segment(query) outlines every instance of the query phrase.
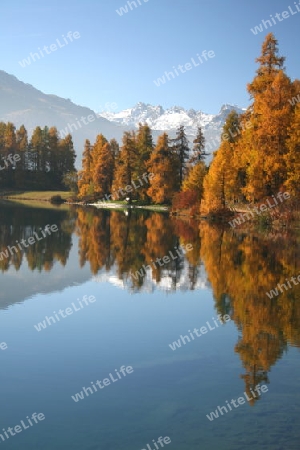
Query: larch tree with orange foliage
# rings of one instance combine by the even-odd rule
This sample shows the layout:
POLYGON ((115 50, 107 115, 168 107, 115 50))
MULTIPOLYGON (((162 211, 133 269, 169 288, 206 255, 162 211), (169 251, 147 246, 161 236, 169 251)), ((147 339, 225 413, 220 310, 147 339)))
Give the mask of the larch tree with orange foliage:
POLYGON ((109 143, 105 143, 99 152, 95 168, 93 172, 93 176, 94 190, 99 198, 103 197, 111 192, 114 170, 114 159, 110 144, 109 143))
POLYGON ((299 199, 300 191, 300 103, 298 103, 296 107, 294 117, 291 126, 289 130, 289 137, 287 141, 287 146, 288 152, 286 155, 287 173, 286 186, 293 196, 299 199))
POLYGON ((174 193, 179 189, 178 162, 177 155, 175 155, 169 145, 169 140, 168 135, 165 133, 158 137, 157 146, 155 147, 147 164, 148 171, 153 173, 154 175, 150 181, 150 186, 147 193, 153 202, 157 204, 170 204, 174 193))
POLYGON ((293 87, 291 81, 284 72, 284 57, 279 56, 278 43, 273 34, 269 32, 262 46, 261 56, 255 61, 260 64, 255 78, 248 86, 248 91, 253 99, 251 119, 254 123, 250 133, 251 146, 248 150, 247 184, 244 191, 248 199, 259 200, 267 195, 276 194, 286 178, 286 166, 284 157, 287 152, 286 141, 288 134, 288 130, 292 117, 292 108, 288 100, 292 97, 293 87))
POLYGON ((128 197, 130 202, 137 196, 136 189, 135 191, 131 185, 134 180, 134 175, 136 171, 138 157, 138 153, 136 141, 136 137, 135 132, 125 132, 123 136, 123 144, 118 158, 117 158, 115 170, 112 190, 114 199, 120 199, 128 197), (127 185, 128 186, 127 190, 126 189, 127 185))

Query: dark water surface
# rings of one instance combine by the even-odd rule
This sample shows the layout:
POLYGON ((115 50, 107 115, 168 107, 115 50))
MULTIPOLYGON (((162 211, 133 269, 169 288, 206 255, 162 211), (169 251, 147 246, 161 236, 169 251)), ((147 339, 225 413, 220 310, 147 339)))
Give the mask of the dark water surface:
POLYGON ((174 450, 294 450, 299 449, 300 435, 299 419, 300 413, 300 287, 292 284, 279 295, 269 299, 266 293, 300 273, 299 237, 293 233, 250 235, 194 222, 171 219, 165 214, 136 211, 130 212, 35 208, 2 203, 0 210, 1 291, 0 296, 0 343, 5 342, 8 348, 0 351, 0 447, 9 450, 103 450, 135 450, 163 448, 152 441, 169 435, 171 442, 163 447, 174 450), (48 224, 56 224, 58 230, 26 248, 4 255, 8 247, 39 233, 48 224), (245 395, 249 399, 239 406, 229 408, 211 422, 206 415, 245 395), (75 402, 71 397, 90 386, 95 385, 94 392, 75 402), (35 413, 44 413, 45 419, 30 427, 27 417, 35 413), (255 398, 251 392, 258 384, 267 386, 268 391, 255 398), (7 428, 13 429, 22 422, 29 427, 11 435, 7 428), (224 324, 214 325, 218 314, 229 316, 224 324), (55 321, 55 314, 68 309, 70 315, 55 321), (45 327, 38 332, 34 326, 46 318, 45 327), (132 366, 132 372, 122 375, 121 366, 132 366), (172 351, 169 344, 179 340, 181 346, 172 351), (83 300, 85 295, 96 300, 92 303, 83 300), (193 248, 188 253, 181 249, 188 245, 193 248), (104 388, 95 387, 98 379, 104 388))

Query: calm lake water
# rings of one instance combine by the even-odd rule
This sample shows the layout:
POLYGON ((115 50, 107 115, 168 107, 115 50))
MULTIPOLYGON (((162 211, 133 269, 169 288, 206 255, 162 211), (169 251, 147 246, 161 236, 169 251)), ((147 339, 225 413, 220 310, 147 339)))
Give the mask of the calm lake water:
POLYGON ((0 445, 8 450, 117 450, 134 450, 163 448, 152 441, 167 436, 172 440, 166 447, 171 450, 298 450, 300 438, 299 418, 300 414, 300 287, 293 285, 271 300, 266 293, 300 273, 299 237, 294 233, 243 234, 197 222, 170 219, 166 214, 136 211, 127 213, 67 208, 34 208, 2 203, 0 207, 0 252, 33 236, 39 236, 46 225, 57 225, 58 230, 34 243, 3 256, 1 261, 0 326, 0 344, 6 342, 7 348, 0 351, 1 374, 0 379, 0 445), (233 400, 246 396, 250 399, 229 408, 212 421, 206 417, 233 400), (44 413, 45 419, 30 427, 28 420, 35 413, 44 413), (268 391, 254 397, 251 392, 258 384, 267 386, 268 391), (12 435, 8 431, 22 422, 29 427, 12 435), (229 316, 223 325, 214 322, 219 314, 229 316), (132 366, 128 374, 122 375, 121 366, 132 366), (95 385, 94 394, 82 389, 90 386, 95 385), (80 392, 83 399, 72 400, 80 392), (96 301, 82 300, 85 295, 96 301), (102 388, 95 386, 98 379, 102 388))

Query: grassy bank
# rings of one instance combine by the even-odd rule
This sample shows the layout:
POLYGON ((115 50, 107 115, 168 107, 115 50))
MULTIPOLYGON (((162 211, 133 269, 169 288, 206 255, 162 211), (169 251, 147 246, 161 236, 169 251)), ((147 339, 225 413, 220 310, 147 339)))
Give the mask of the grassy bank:
POLYGON ((57 209, 58 206, 67 210, 69 208, 67 204, 53 205, 50 200, 52 196, 60 195, 63 200, 65 200, 71 196, 71 192, 61 191, 7 191, 5 192, 0 192, 0 200, 2 199, 3 201, 7 200, 9 202, 34 208, 38 208, 57 209))
POLYGON ((71 192, 61 191, 12 191, 10 192, 4 192, 0 193, 0 198, 15 200, 29 201, 50 202, 51 197, 59 195, 63 199, 65 200, 73 194, 71 192))

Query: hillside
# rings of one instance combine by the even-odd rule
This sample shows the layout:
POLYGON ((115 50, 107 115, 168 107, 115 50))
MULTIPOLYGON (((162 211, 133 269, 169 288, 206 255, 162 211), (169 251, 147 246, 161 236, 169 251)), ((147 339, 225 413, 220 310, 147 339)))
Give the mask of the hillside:
POLYGON ((106 119, 98 116, 91 109, 74 104, 69 99, 65 99, 54 95, 45 94, 29 84, 24 83, 20 81, 15 77, 0 70, 0 121, 11 122, 17 127, 24 124, 30 135, 36 126, 56 126, 59 131, 66 130, 70 131, 70 125, 77 156, 76 165, 79 168, 81 164, 81 156, 85 139, 89 139, 93 142, 97 134, 102 133, 109 139, 114 137, 118 140, 121 139, 124 129, 122 126, 110 122, 106 119), (87 118, 92 115, 94 119, 91 123, 87 118), (75 122, 79 120, 79 125, 75 122), (80 120, 83 116, 84 121, 80 120))

